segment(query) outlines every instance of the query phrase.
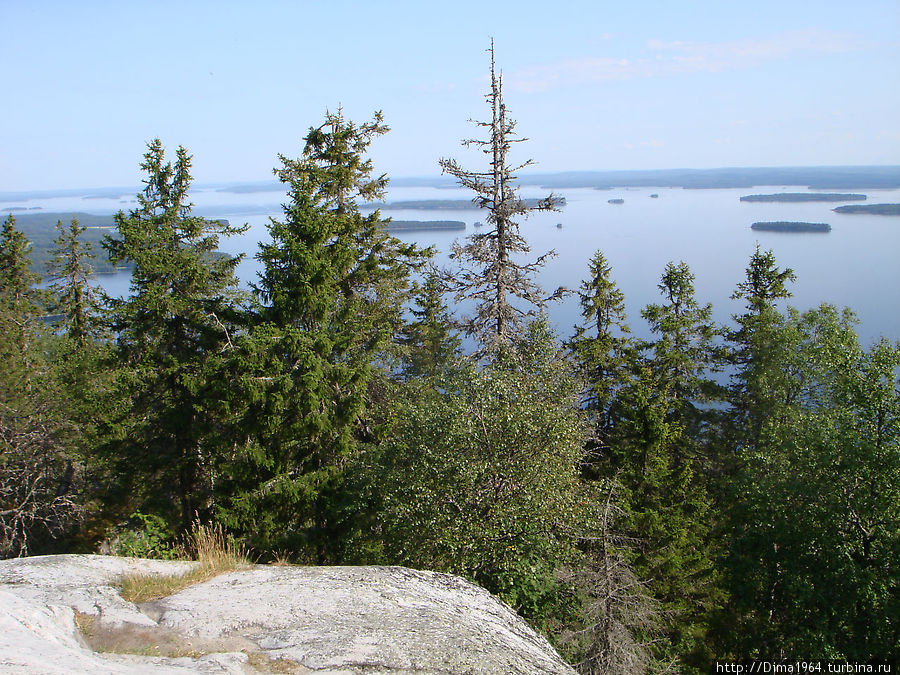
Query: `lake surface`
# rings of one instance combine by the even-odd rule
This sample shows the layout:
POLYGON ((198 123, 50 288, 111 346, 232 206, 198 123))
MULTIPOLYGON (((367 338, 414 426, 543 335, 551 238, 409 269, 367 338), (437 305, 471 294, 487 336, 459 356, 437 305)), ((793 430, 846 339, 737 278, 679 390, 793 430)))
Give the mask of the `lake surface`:
MULTIPOLYGON (((535 214, 520 224, 535 256, 552 249, 558 254, 541 273, 540 282, 550 291, 561 285, 575 290, 587 274, 587 261, 598 248, 612 265, 614 279, 625 295, 633 332, 648 335, 639 309, 662 300, 656 286, 667 262, 687 261, 696 277, 697 299, 714 305, 716 319, 725 323, 740 305, 730 298, 757 243, 764 249, 773 249, 780 267, 791 267, 797 275, 790 304, 804 310, 825 302, 853 308, 860 320, 858 331, 864 346, 881 336, 900 341, 900 217, 835 213, 830 210, 840 203, 821 202, 801 203, 740 202, 742 195, 777 192, 808 192, 806 187, 758 186, 736 189, 626 188, 607 190, 581 188, 557 190, 568 202, 561 212, 535 214), (750 230, 755 221, 801 221, 830 223, 833 231, 826 233, 781 233, 750 230), (624 199, 623 204, 609 204, 608 199, 624 199)), ((205 187, 192 193, 196 213, 250 225, 248 233, 220 243, 224 252, 246 254, 238 272, 245 283, 253 283, 260 267, 254 258, 258 242, 266 239, 268 216, 280 216, 283 192, 232 193, 205 187)), ((486 217, 477 210, 381 210, 384 215, 400 220, 459 220, 467 223, 467 231, 402 232, 400 238, 439 248, 438 264, 446 264, 450 243, 475 231, 473 223, 486 217)), ((116 197, 74 196, 3 203, 0 207, 41 207, 43 211, 77 211, 101 214, 134 208, 133 194, 116 197)), ((466 190, 423 187, 392 188, 387 201, 471 198, 466 190)), ((572 297, 550 309, 550 317, 563 337, 568 337, 579 317, 577 298, 572 297)), ((866 203, 899 203, 900 190, 852 190, 869 195, 866 203)), ((104 276, 101 284, 113 295, 128 293, 128 274, 104 276)), ((547 191, 527 186, 520 191, 523 197, 545 197, 547 191)))

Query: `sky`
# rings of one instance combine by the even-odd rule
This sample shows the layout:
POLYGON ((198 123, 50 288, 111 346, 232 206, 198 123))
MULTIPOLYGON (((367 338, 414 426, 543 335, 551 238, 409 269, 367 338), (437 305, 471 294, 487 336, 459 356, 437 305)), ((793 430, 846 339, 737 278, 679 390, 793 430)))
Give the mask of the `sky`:
POLYGON ((606 0, 404 2, 399 0, 193 1, 0 0, 0 78, 6 98, 0 109, 0 192, 30 190, 139 185, 140 162, 148 141, 158 136, 171 154, 181 144, 192 154, 195 183, 270 180, 278 155, 298 157, 308 128, 320 124, 326 111, 341 107, 346 117, 362 124, 381 109, 392 131, 371 147, 376 170, 395 177, 439 175, 438 159, 448 156, 476 168, 484 159, 459 143, 480 133, 468 120, 486 118, 490 41, 493 37, 507 107, 527 142, 514 147, 519 159, 535 159, 534 171, 835 165, 900 164, 900 0, 757 0, 753 2, 606 0))

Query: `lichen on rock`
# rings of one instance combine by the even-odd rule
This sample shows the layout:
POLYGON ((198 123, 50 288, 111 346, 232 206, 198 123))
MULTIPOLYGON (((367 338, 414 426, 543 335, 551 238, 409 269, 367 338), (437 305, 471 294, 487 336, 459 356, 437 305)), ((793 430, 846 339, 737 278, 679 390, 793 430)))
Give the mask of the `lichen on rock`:
POLYGON ((120 575, 136 571, 163 574, 184 572, 190 563, 93 556, 64 555, 0 561, 0 671, 18 673, 145 673, 168 672, 225 673, 281 672, 296 673, 453 673, 490 674, 573 673, 544 638, 538 635, 508 607, 478 586, 453 576, 398 567, 298 567, 264 566, 228 573, 184 589, 171 596, 138 606, 121 599, 114 584, 120 575), (76 623, 89 628, 90 635, 82 636, 76 623))

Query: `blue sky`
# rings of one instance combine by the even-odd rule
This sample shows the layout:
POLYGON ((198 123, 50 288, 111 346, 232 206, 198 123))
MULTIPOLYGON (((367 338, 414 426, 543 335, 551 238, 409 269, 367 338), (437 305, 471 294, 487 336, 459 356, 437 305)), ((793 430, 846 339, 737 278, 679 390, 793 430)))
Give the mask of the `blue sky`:
POLYGON ((516 148, 523 158, 534 157, 537 171, 859 164, 900 164, 900 3, 896 0, 831 0, 631 2, 475 2, 325 1, 270 2, 66 1, 0 0, 0 71, 6 98, 0 110, 0 191, 134 185, 142 178, 138 166, 147 141, 158 135, 171 150, 181 143, 193 154, 196 182, 269 180, 278 153, 296 157, 307 129, 340 104, 349 118, 362 122, 381 109, 393 131, 372 147, 376 168, 393 176, 436 175, 441 156, 477 163, 479 157, 459 147, 459 141, 478 132, 467 120, 486 117, 487 48, 493 35, 509 108, 529 142, 516 148))

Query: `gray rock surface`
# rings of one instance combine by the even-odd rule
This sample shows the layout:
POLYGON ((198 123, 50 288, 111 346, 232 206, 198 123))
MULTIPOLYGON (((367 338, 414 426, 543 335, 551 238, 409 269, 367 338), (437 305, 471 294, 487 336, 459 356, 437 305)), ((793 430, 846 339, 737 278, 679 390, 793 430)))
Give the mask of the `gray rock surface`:
POLYGON ((115 586, 116 577, 128 572, 168 574, 185 572, 192 564, 95 556, 65 555, 0 561, 0 673, 241 673, 274 672, 330 674, 411 673, 531 674, 536 673, 574 673, 548 644, 507 607, 484 590, 455 576, 395 567, 290 567, 260 566, 226 574, 139 607, 120 598, 115 586), (116 645, 164 644, 180 658, 91 652, 76 626, 76 611, 81 626, 89 619, 94 638, 116 651, 123 651, 116 645))

